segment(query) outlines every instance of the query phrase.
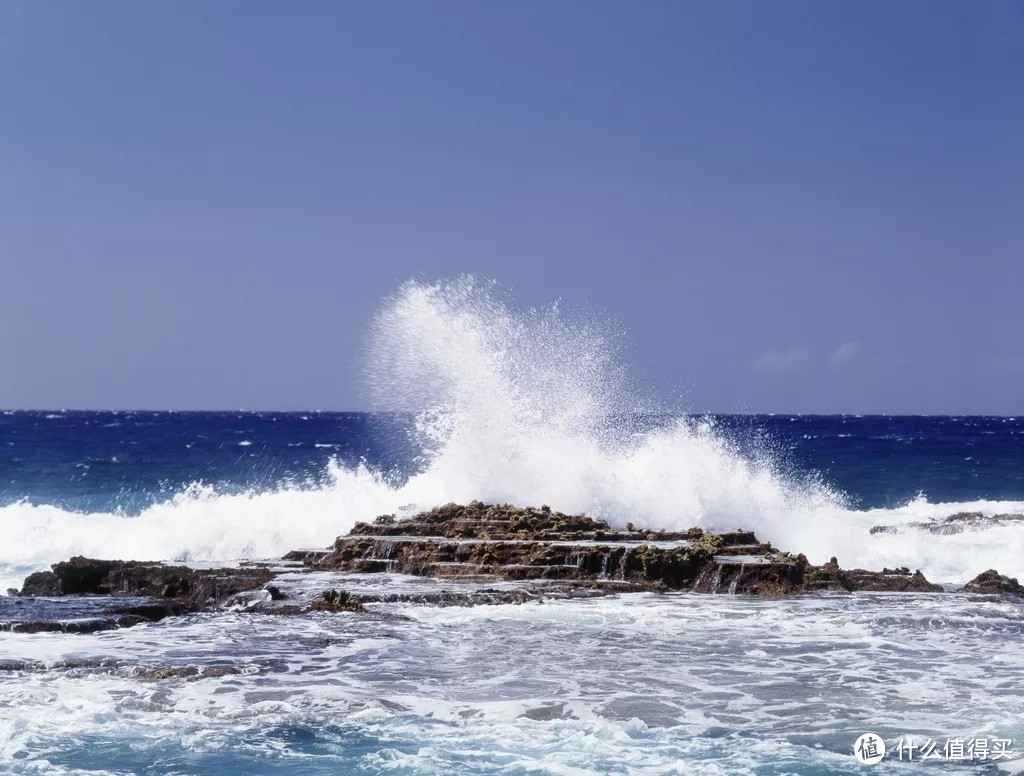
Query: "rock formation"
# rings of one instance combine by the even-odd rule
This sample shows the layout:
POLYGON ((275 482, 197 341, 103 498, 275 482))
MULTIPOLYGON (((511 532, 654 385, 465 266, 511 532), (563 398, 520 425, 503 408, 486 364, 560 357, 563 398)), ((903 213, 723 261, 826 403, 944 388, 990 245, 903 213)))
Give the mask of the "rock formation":
POLYGON ((993 568, 980 574, 965 585, 963 592, 994 595, 1006 595, 1020 598, 1024 598, 1024 588, 1016 578, 1011 578, 1000 574, 993 568))
POLYGON ((468 505, 449 504, 404 520, 385 514, 371 523, 357 523, 349 534, 338 538, 331 549, 322 552, 304 551, 288 555, 313 569, 362 573, 391 572, 472 580, 503 579, 519 580, 546 579, 609 584, 618 582, 633 589, 683 590, 700 593, 740 593, 775 596, 827 590, 849 592, 858 590, 916 592, 938 591, 942 588, 907 570, 872 572, 862 570, 842 571, 835 560, 822 566, 812 566, 804 555, 791 555, 759 541, 752 532, 739 530, 712 534, 696 527, 682 532, 648 531, 629 524, 625 530, 612 529, 607 523, 578 515, 566 515, 544 507, 536 509, 472 502, 468 505))
MULTIPOLYGON (((601 520, 554 511, 547 507, 527 508, 471 502, 467 505, 448 504, 404 520, 388 514, 368 523, 359 523, 327 549, 289 552, 284 562, 315 572, 375 573, 396 572, 452 581, 451 587, 356 594, 331 588, 311 600, 277 603, 290 597, 275 582, 276 571, 258 564, 241 568, 197 569, 180 565, 75 557, 27 577, 19 597, 81 597, 82 602, 105 596, 113 600, 97 617, 59 620, 54 617, 0 621, 0 629, 27 632, 92 632, 222 607, 282 616, 311 612, 356 612, 377 617, 364 604, 412 601, 435 605, 470 605, 484 603, 518 603, 545 598, 585 597, 635 591, 679 591, 700 594, 744 594, 773 597, 823 593, 890 592, 906 594, 939 593, 944 589, 907 568, 875 570, 841 569, 836 558, 816 567, 802 554, 783 553, 748 531, 649 531, 630 524, 617 530, 601 520)), ((1024 598, 1024 586, 989 569, 966 585, 963 592, 1024 598)), ((949 517, 948 525, 969 524, 975 515, 949 517)))

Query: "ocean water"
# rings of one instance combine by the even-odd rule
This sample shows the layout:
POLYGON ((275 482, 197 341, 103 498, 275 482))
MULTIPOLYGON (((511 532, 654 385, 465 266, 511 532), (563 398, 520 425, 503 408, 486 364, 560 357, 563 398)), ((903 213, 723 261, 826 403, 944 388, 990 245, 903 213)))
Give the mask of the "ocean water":
POLYGON ((93 635, 72 636, 0 634, 1 664, 16 658, 35 661, 35 667, 0 674, 0 759, 5 773, 24 774, 574 774, 852 774, 869 772, 850 753, 860 733, 878 733, 892 749, 900 738, 933 739, 990 737, 1017 741, 1015 759, 979 767, 961 763, 882 762, 880 773, 1016 771, 1024 729, 1024 659, 1016 647, 1024 633, 1024 614, 1019 604, 931 595, 910 599, 881 595, 770 601, 739 596, 640 595, 584 601, 464 608, 390 607, 401 620, 349 614, 285 618, 241 613, 194 617, 93 635), (142 670, 183 666, 233 668, 238 674, 147 679, 142 670))
MULTIPOLYGON (((0 414, 0 528, 7 539, 0 548, 0 582, 13 587, 26 573, 78 553, 147 559, 230 560, 275 557, 297 547, 324 546, 358 519, 473 497, 576 509, 617 521, 671 527, 750 527, 782 548, 808 552, 818 561, 837 554, 844 565, 906 565, 923 568, 942 581, 961 582, 990 566, 1024 576, 1021 544, 1004 542, 1016 529, 995 527, 946 538, 911 529, 899 535, 858 535, 858 547, 843 546, 850 528, 918 522, 969 510, 991 514, 1024 512, 1024 419, 997 417, 786 416, 712 416, 697 418, 658 415, 624 418, 642 446, 598 461, 610 470, 581 472, 582 485, 557 480, 531 488, 495 479, 496 490, 445 490, 446 483, 417 437, 417 418, 400 414, 326 413, 9 411, 0 414), (704 476, 745 479, 737 485, 753 501, 732 511, 707 499, 721 484, 673 481, 674 454, 695 452, 700 465, 719 467, 704 476), (595 481, 593 494, 575 492, 593 477, 622 478, 615 466, 629 465, 651 481, 627 483, 618 493, 595 481), (633 458, 646 445, 665 458, 646 471, 633 458), (795 514, 770 514, 775 503, 795 514), (778 525, 788 515, 799 530, 778 525), (757 468, 770 462, 772 477, 757 468), (559 488, 572 497, 560 501, 559 488)), ((523 476, 523 461, 510 456, 509 476, 523 476)))
MULTIPOLYGON (((1012 739, 1011 758, 996 762, 882 761, 878 773, 1016 771, 1024 753, 1024 605, 952 593, 909 597, 864 594, 769 601, 734 596, 644 595, 466 608, 374 604, 369 613, 280 618, 234 610, 89 635, 0 633, 0 774, 807 774, 864 773, 850 751, 859 733, 878 733, 892 749, 900 738, 1012 739)), ((946 536, 921 525, 965 510, 990 516, 1024 512, 1024 419, 995 417, 695 416, 652 399, 624 362, 614 325, 557 308, 522 310, 494 285, 463 278, 438 284, 408 283, 384 303, 369 333, 368 388, 379 413, 0 412, 0 589, 18 586, 25 575, 71 555, 223 563, 278 557, 292 548, 326 546, 358 520, 472 499, 541 506, 659 528, 748 528, 782 549, 805 552, 816 563, 835 555, 844 567, 908 566, 954 588, 989 567, 1024 578, 1024 527, 998 520, 946 536)), ((349 590, 427 590, 436 581, 367 574, 331 580, 349 590)), ((296 573, 284 581, 296 598, 317 593, 296 573)), ((0 620, 17 616, 18 599, 0 597, 0 620)))

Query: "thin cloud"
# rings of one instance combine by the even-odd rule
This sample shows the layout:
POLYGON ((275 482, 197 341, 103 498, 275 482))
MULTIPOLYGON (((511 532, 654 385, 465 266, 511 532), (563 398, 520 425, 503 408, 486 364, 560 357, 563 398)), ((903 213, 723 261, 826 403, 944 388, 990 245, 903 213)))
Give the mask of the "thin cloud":
POLYGON ((860 341, 850 341, 842 344, 830 355, 830 362, 834 368, 842 368, 849 365, 859 357, 861 350, 861 345, 860 341))
POLYGON ((792 347, 784 351, 768 351, 758 358, 753 365, 760 371, 772 372, 791 371, 802 365, 809 357, 808 350, 796 347, 792 347))

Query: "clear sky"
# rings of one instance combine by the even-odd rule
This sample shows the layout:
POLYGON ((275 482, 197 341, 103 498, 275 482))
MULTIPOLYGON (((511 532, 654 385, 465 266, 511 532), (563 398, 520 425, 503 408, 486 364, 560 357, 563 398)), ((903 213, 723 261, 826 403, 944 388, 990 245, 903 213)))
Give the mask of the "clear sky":
POLYGON ((436 278, 469 271, 497 279, 527 305, 551 301, 605 312, 628 328, 633 363, 657 389, 699 411, 1024 413, 1024 1, 820 2, 547 2, 47 2, 0 0, 0 407, 353 409, 365 406, 357 368, 366 327, 380 299, 409 277, 436 278))

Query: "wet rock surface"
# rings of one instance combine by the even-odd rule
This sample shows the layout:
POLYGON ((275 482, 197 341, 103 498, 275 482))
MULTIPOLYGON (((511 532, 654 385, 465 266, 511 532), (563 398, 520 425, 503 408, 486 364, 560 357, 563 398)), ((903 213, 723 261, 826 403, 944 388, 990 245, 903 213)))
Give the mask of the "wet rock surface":
POLYGON ((964 592, 992 595, 1006 595, 1024 599, 1024 585, 1020 584, 1016 578, 1009 578, 992 568, 980 574, 965 585, 963 589, 964 592))
POLYGON ((943 592, 943 586, 929 582, 919 570, 912 573, 907 567, 896 569, 884 569, 880 572, 873 572, 860 569, 849 570, 844 572, 852 590, 882 592, 943 592))
POLYGON ((24 633, 60 632, 65 633, 90 633, 163 620, 167 617, 189 614, 220 605, 234 596, 261 588, 272 578, 271 572, 261 567, 218 569, 199 569, 146 562, 93 559, 77 556, 67 561, 54 564, 50 571, 38 572, 27 577, 15 600, 23 602, 35 598, 78 599, 81 604, 70 608, 53 602, 17 608, 5 603, 0 620, 0 630, 24 633))
POLYGON ((842 570, 835 559, 816 567, 802 554, 792 555, 759 541, 754 533, 741 530, 713 533, 696 528, 680 532, 649 531, 627 524, 626 530, 615 530, 602 521, 578 515, 566 515, 544 507, 537 509, 473 502, 468 505, 449 504, 402 521, 388 514, 370 523, 357 523, 348 535, 339 537, 328 552, 306 551, 288 556, 312 569, 359 573, 394 572, 452 579, 559 580, 568 584, 600 587, 614 582, 624 586, 616 590, 679 590, 711 594, 725 593, 782 596, 825 591, 937 592, 943 588, 906 569, 880 571, 842 570))
POLYGON ((570 516, 545 508, 523 509, 507 505, 491 506, 473 502, 466 506, 449 504, 403 521, 387 514, 371 523, 357 523, 349 535, 339 538, 327 554, 306 553, 302 561, 312 569, 354 572, 394 572, 447 578, 588 581, 619 581, 650 588, 682 589, 689 587, 714 556, 772 552, 770 545, 760 544, 752 533, 743 531, 710 534, 698 529, 682 532, 647 531, 628 526, 626 531, 613 529, 607 523, 582 516, 570 516))
POLYGON ((234 666, 211 666, 177 665, 175 666, 141 667, 132 672, 135 679, 154 681, 175 678, 198 679, 238 675, 242 672, 234 666))
POLYGON ((0 597, 0 631, 20 633, 90 633, 131 626, 144 622, 155 622, 167 616, 190 613, 196 609, 174 602, 155 602, 145 598, 82 596, 71 596, 55 598, 21 597, 0 597))
POLYGON ((67 561, 54 564, 51 571, 38 572, 27 577, 19 596, 103 595, 146 596, 200 605, 222 601, 234 594, 263 586, 271 579, 270 573, 263 567, 208 569, 197 569, 186 566, 170 566, 162 563, 93 559, 77 556, 67 561))
MULTIPOLYGON (((841 568, 836 558, 816 567, 802 554, 782 552, 747 531, 707 532, 699 528, 672 532, 646 530, 629 524, 623 530, 581 515, 565 515, 547 507, 527 508, 471 502, 467 505, 449 504, 404 520, 388 514, 368 523, 359 523, 327 549, 295 550, 273 567, 254 563, 240 568, 198 569, 182 565, 76 557, 29 576, 15 598, 0 599, 0 630, 25 633, 88 633, 159 621, 167 617, 214 610, 294 616, 309 613, 384 616, 366 605, 408 603, 441 606, 463 606, 591 597, 641 591, 678 591, 703 594, 741 594, 771 597, 826 593, 886 592, 910 594, 942 592, 943 588, 907 568, 872 570, 841 568), (430 589, 394 583, 399 578, 437 580, 430 589), (355 592, 334 586, 357 578, 381 580, 371 586, 351 585, 355 592)), ((1024 586, 990 569, 967 584, 962 592, 1024 598, 1024 586)), ((976 515, 952 515, 946 525, 969 524, 976 515)))
POLYGON ((342 590, 340 591, 332 588, 323 592, 321 598, 312 602, 309 606, 309 610, 314 611, 327 611, 331 612, 354 611, 360 611, 363 607, 361 601, 353 597, 346 591, 342 590))

